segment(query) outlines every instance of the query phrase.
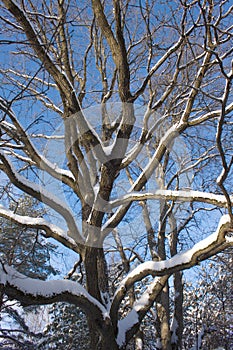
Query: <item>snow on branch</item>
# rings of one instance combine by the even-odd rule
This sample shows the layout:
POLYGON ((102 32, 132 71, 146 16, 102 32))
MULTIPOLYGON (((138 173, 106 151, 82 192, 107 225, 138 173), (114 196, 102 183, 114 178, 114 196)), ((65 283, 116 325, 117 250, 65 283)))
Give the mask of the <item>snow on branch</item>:
MULTIPOLYGON (((153 192, 145 192, 133 191, 126 194, 120 198, 111 201, 106 205, 108 206, 107 211, 117 207, 119 208, 116 211, 108 220, 102 227, 102 236, 105 237, 114 226, 119 222, 121 218, 127 210, 128 207, 132 201, 155 200, 163 199, 167 200, 189 202, 196 202, 205 203, 213 205, 220 207, 227 207, 227 201, 225 195, 216 195, 212 193, 203 192, 199 191, 187 190, 188 191, 180 190, 157 190, 153 192)), ((233 204, 233 196, 230 196, 231 200, 233 204)))
POLYGON ((71 172, 67 170, 62 169, 48 161, 43 155, 41 155, 32 143, 29 137, 21 125, 12 109, 8 105, 6 101, 0 97, 0 108, 3 112, 7 114, 12 121, 13 125, 5 121, 1 121, 0 126, 4 128, 11 136, 12 130, 16 133, 17 137, 20 137, 23 143, 26 147, 30 156, 29 160, 30 159, 35 162, 38 168, 44 170, 49 174, 55 178, 60 180, 72 188, 74 183, 74 178, 71 172))
MULTIPOLYGON (((157 190, 153 192, 134 192, 128 193, 120 198, 109 202, 109 205, 112 209, 121 205, 124 205, 132 201, 150 200, 157 199, 163 199, 176 201, 193 202, 201 202, 219 206, 224 208, 227 204, 226 199, 224 195, 218 195, 211 193, 189 190, 186 191, 182 190, 157 190)), ((233 196, 231 199, 233 203, 233 196)))
POLYGON ((122 319, 118 321, 117 327, 118 331, 117 339, 117 343, 121 346, 128 342, 135 332, 134 328, 138 329, 142 320, 146 313, 152 305, 159 294, 163 288, 166 282, 170 275, 168 275, 161 277, 156 277, 139 299, 135 301, 135 302, 131 310, 127 315, 127 316, 122 319))
POLYGON ((0 284, 4 286, 4 291, 10 298, 18 300, 25 306, 34 305, 43 305, 61 301, 71 303, 76 305, 83 309, 83 311, 103 320, 108 317, 107 311, 101 303, 90 295, 80 283, 67 280, 54 280, 44 281, 30 278, 18 272, 13 268, 0 262, 0 284))
MULTIPOLYGON (((92 146, 98 145, 100 150, 100 154, 104 155, 103 149, 99 139, 93 129, 94 128, 90 128, 88 121, 81 109, 81 107, 76 95, 73 84, 68 77, 66 73, 59 65, 55 64, 52 58, 49 53, 45 48, 43 43, 40 38, 40 37, 26 13, 17 3, 11 0, 3 0, 5 6, 14 17, 17 21, 22 27, 27 37, 29 43, 31 47, 36 54, 47 71, 53 78, 58 88, 60 93, 64 101, 64 95, 67 102, 70 110, 74 112, 71 114, 78 113, 77 121, 80 133, 84 136, 82 131, 87 131, 88 141, 92 146)), ((87 142, 87 136, 86 139, 87 142)))
POLYGON ((10 161, 4 152, 0 151, 0 159, 3 164, 1 167, 13 184, 18 188, 47 205, 61 215, 65 220, 72 236, 77 242, 81 243, 83 242, 83 238, 77 227, 71 211, 69 207, 62 201, 53 194, 48 191, 37 184, 30 181, 21 175, 17 173, 10 161))
MULTIPOLYGON (((215 110, 207 113, 202 116, 199 117, 191 120, 189 122, 189 126, 194 126, 204 122, 210 119, 216 118, 220 116, 222 111, 220 108, 219 110, 215 110)), ((225 115, 226 115, 233 111, 233 102, 226 106, 225 111, 225 115)))
POLYGON ((46 237, 47 238, 54 238, 65 246, 75 251, 78 251, 78 247, 76 243, 72 238, 68 237, 64 230, 63 230, 59 227, 56 225, 49 222, 42 218, 36 218, 28 216, 24 216, 16 214, 12 211, 7 208, 3 207, 5 206, 0 205, 0 217, 3 217, 9 220, 11 220, 20 225, 26 226, 29 228, 40 229, 46 232, 42 235, 46 237))
MULTIPOLYGON (((110 312, 112 320, 116 320, 120 304, 129 289, 137 282, 149 275, 156 276, 162 276, 166 279, 171 274, 177 271, 184 270, 189 268, 230 246, 233 246, 233 240, 228 238, 227 233, 233 230, 231 220, 229 215, 223 215, 219 222, 217 229, 214 233, 210 235, 196 244, 190 249, 178 254, 167 260, 161 261, 149 261, 141 264, 128 274, 121 282, 114 295, 110 312)), ((138 314, 138 319, 142 319, 143 316, 151 306, 157 295, 158 288, 157 286, 158 280, 154 280, 140 298, 136 300, 132 310, 138 314)), ((135 327, 135 316, 130 327, 135 327)), ((130 328, 129 323, 125 332, 129 332, 130 328)), ((122 332, 121 328, 121 339, 124 339, 122 332)))

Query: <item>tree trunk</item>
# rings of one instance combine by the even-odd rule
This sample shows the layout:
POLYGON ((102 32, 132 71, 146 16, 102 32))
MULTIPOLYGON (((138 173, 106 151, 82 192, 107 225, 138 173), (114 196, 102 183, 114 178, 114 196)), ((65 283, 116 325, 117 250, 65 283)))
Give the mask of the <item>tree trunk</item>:
POLYGON ((174 308, 174 316, 176 324, 174 341, 172 343, 172 350, 178 350, 182 349, 183 328, 183 292, 182 273, 177 271, 174 275, 174 289, 175 293, 174 308))
POLYGON ((98 324, 98 320, 95 320, 94 314, 90 319, 88 319, 89 332, 90 336, 90 350, 120 350, 120 348, 116 342, 115 336, 114 334, 112 325, 108 322, 103 320, 102 324, 98 324))
MULTIPOLYGON (((171 350, 171 345, 170 322, 170 317, 169 294, 169 286, 168 282, 167 282, 161 293, 157 306, 157 313, 158 317, 157 324, 160 336, 163 350, 171 350)), ((158 234, 158 255, 160 260, 166 260, 166 246, 165 242, 166 238, 166 215, 168 208, 167 202, 160 200, 160 228, 158 234)))
POLYGON ((161 340, 162 348, 164 350, 171 350, 171 338, 169 320, 169 306, 168 289, 168 285, 167 283, 165 287, 163 290, 159 299, 159 301, 156 306, 157 306, 158 323, 157 324, 157 331, 160 336, 161 340))
POLYGON ((86 275, 86 283, 87 291, 95 298, 100 302, 102 302, 100 292, 98 278, 98 263, 97 265, 98 257, 98 252, 99 248, 93 247, 88 247, 88 245, 85 249, 85 253, 84 254, 83 259, 86 275))
MULTIPOLYGON (((173 331, 174 333, 172 337, 172 350, 178 350, 182 349, 183 327, 183 291, 182 272, 176 272, 173 277, 174 279, 174 295, 175 293, 174 302, 174 316, 173 314, 175 324, 173 331)), ((170 248, 171 256, 175 256, 177 254, 178 236, 177 223, 174 215, 170 212, 169 219, 169 223, 171 231, 171 238, 170 243, 171 241, 170 248)))
MULTIPOLYGON (((85 253, 83 258, 86 274, 86 286, 89 293, 96 299, 105 306, 108 301, 108 284, 106 264, 103 249, 94 247, 85 247, 85 253)), ((114 332, 113 327, 109 319, 101 319, 93 314, 88 317, 88 323, 90 339, 90 350, 118 350, 119 346, 117 345, 114 332)))

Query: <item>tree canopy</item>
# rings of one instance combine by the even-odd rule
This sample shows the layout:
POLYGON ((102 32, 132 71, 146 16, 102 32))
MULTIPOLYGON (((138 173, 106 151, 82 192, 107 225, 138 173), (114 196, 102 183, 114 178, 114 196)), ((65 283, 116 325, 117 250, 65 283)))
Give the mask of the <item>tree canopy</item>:
POLYGON ((233 246, 232 179, 233 150, 232 135, 232 89, 233 67, 232 61, 233 41, 232 23, 233 7, 230 1, 200 0, 189 1, 95 0, 83 2, 72 0, 45 1, 27 0, 2 0, 0 10, 0 39, 2 58, 0 69, 1 80, 0 93, 0 162, 2 203, 0 207, 0 215, 23 228, 36 230, 39 236, 49 241, 54 240, 77 257, 77 262, 65 278, 56 280, 33 278, 2 259, 0 267, 1 292, 27 306, 66 302, 80 309, 87 317, 91 349, 124 349, 134 341, 136 349, 141 349, 143 342, 143 323, 148 315, 155 315, 154 346, 159 349, 181 349, 183 332, 183 293, 182 272, 233 246), (39 217, 16 211, 9 203, 20 194, 24 193, 40 202, 45 211, 39 217), (71 280, 77 270, 80 278, 71 280))

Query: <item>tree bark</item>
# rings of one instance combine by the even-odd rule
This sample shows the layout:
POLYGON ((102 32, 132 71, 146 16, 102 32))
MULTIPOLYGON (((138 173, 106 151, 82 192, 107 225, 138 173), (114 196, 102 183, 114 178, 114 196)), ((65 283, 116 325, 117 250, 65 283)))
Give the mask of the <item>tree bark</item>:
POLYGON ((89 318, 88 321, 89 330, 90 338, 90 350, 120 350, 120 348, 117 343, 116 340, 113 330, 112 324, 109 322, 109 318, 107 321, 101 323, 101 324, 93 317, 89 318))
POLYGON ((86 246, 85 250, 85 254, 84 252, 83 260, 86 274, 86 283, 87 291, 95 298, 99 301, 102 302, 99 288, 98 277, 98 268, 97 264, 98 256, 98 252, 99 248, 86 246))
MULTIPOLYGON (((86 274, 86 284, 88 292, 96 299, 100 302, 105 305, 108 303, 108 283, 106 263, 103 248, 90 247, 86 247, 84 257, 84 263, 86 274)), ((93 315, 92 317, 88 317, 88 323, 90 338, 90 350, 109 350, 109 348, 114 350, 119 348, 116 342, 113 326, 108 318, 104 322, 100 320, 93 315)))
MULTIPOLYGON (((171 345, 170 322, 170 318, 169 295, 169 286, 167 281, 163 289, 160 296, 159 300, 159 304, 157 304, 158 323, 158 327, 160 330, 161 341, 163 350, 171 350, 171 345)), ((168 210, 168 206, 166 202, 161 200, 160 203, 160 211, 161 209, 160 218, 160 227, 158 235, 158 251, 159 259, 166 260, 165 236, 166 230, 166 214, 168 210)))
MULTIPOLYGON (((175 272, 173 277, 174 279, 174 315, 173 315, 175 323, 175 329, 174 327, 175 334, 173 337, 172 346, 172 350, 177 350, 182 349, 183 327, 184 329, 183 322, 183 291, 182 272, 178 271, 179 272, 175 272)), ((170 212, 169 219, 169 223, 171 231, 171 241, 170 248, 171 256, 175 256, 178 251, 177 247, 178 243, 178 233, 176 220, 174 215, 170 212)))

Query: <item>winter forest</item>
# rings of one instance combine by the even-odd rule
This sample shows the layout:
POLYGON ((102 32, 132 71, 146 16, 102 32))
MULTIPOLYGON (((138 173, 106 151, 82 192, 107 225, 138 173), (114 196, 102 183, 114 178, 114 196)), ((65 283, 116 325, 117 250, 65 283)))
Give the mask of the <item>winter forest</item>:
POLYGON ((233 0, 1 0, 0 7, 0 224, 0 349, 35 350, 61 349, 66 350, 233 350, 233 190, 233 103, 232 90, 233 68, 233 0))

